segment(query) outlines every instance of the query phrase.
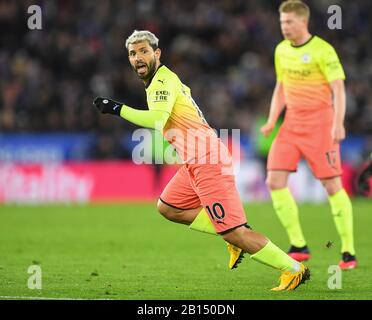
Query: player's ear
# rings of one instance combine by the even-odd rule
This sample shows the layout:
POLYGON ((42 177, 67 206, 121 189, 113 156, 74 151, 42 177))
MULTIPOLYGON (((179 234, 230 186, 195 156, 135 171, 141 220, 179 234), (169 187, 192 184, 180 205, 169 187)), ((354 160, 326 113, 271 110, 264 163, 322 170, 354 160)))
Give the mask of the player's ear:
POLYGON ((302 22, 303 20, 304 25, 308 26, 309 24, 309 18, 305 17, 302 17, 302 22))
POLYGON ((158 48, 155 50, 155 54, 156 58, 160 60, 161 54, 161 50, 162 49, 158 48))

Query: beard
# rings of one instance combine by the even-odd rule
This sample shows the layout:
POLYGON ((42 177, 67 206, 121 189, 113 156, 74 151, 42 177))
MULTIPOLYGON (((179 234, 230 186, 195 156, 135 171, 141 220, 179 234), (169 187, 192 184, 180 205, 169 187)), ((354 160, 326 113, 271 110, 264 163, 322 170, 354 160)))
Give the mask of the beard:
POLYGON ((148 63, 140 63, 138 64, 142 67, 145 66, 147 70, 147 72, 143 73, 139 73, 138 70, 138 65, 136 66, 132 66, 133 69, 140 79, 144 81, 148 81, 153 76, 156 71, 156 60, 155 58, 148 63))

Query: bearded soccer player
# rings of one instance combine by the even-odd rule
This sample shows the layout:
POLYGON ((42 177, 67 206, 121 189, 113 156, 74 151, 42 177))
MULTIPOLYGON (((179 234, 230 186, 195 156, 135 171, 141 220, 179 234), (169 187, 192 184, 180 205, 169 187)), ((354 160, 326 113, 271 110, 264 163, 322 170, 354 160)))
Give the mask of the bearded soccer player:
POLYGON ((150 31, 136 31, 125 41, 129 56, 129 61, 134 71, 144 83, 147 97, 148 110, 139 110, 107 98, 99 97, 94 100, 94 104, 101 112, 117 115, 139 126, 160 130, 164 136, 175 148, 183 161, 183 165, 171 180, 162 193, 158 202, 158 210, 166 218, 174 222, 185 224, 196 230, 219 235, 227 242, 231 256, 230 267, 234 266, 244 253, 250 253, 252 259, 281 271, 279 285, 272 291, 293 290, 310 278, 309 269, 289 256, 265 237, 251 229, 247 224, 245 213, 238 194, 232 169, 226 170, 225 164, 229 163, 227 167, 232 166, 231 155, 204 118, 202 113, 192 98, 190 89, 182 83, 177 75, 160 62, 161 53, 156 36, 150 31), (221 161, 219 154, 226 154, 229 161, 221 161), (199 147, 204 144, 207 148, 199 147), (198 140, 198 144, 193 143, 198 140))
POLYGON ((297 205, 287 186, 289 174, 297 169, 297 164, 302 157, 306 160, 316 178, 320 180, 327 193, 336 228, 341 239, 341 259, 339 263, 340 269, 354 269, 357 265, 353 236, 353 218, 351 202, 341 183, 340 143, 345 137, 344 119, 346 107, 345 103, 344 72, 338 57, 333 47, 323 39, 309 33, 308 26, 310 12, 308 6, 301 1, 287 1, 282 3, 279 9, 281 30, 285 39, 275 49, 275 65, 277 80, 272 99, 268 121, 260 130, 266 137, 271 133, 280 114, 286 108, 285 119, 269 152, 267 168, 267 184, 270 190, 274 208, 289 237, 290 244, 289 255, 300 262, 310 259, 310 253, 300 225, 297 205))

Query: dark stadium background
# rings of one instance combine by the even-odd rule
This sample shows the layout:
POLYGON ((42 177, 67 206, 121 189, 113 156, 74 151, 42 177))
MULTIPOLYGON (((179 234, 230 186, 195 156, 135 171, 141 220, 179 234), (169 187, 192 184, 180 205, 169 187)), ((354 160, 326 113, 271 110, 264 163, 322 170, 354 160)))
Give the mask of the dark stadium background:
MULTIPOLYGON (((129 67, 124 42, 134 29, 149 29, 159 37, 163 63, 171 67, 192 90, 193 95, 211 126, 217 129, 236 128, 241 129, 241 162, 246 163, 265 160, 267 150, 261 144, 258 128, 267 114, 275 79, 273 64, 273 53, 275 46, 281 39, 277 10, 280 1, 142 1, 0 1, 0 159, 4 173, 4 164, 49 164, 98 160, 131 160, 131 153, 135 143, 131 138, 135 126, 114 117, 100 115, 92 106, 92 100, 99 95, 108 96, 139 108, 145 108, 146 104, 143 86, 129 67), (34 3, 42 8, 42 30, 29 30, 27 26, 27 8, 34 3)), ((370 1, 336 1, 342 8, 342 30, 331 30, 326 26, 329 15, 326 10, 333 1, 311 1, 311 32, 323 37, 334 45, 346 70, 347 107, 346 124, 348 138, 342 143, 342 155, 345 162, 347 188, 350 193, 356 193, 352 180, 372 149, 372 64, 370 35, 372 31, 370 16, 372 8, 370 1)), ((154 197, 173 173, 172 171, 164 176, 159 188, 154 191, 154 197)), ((22 166, 15 168, 24 179, 28 180, 26 169, 22 166)), ((124 189, 115 200, 131 198, 124 189)), ((5 195, 2 201, 11 202, 12 195, 5 195)), ((147 184, 154 185, 149 172, 147 184)), ((263 192, 261 187, 252 197, 263 192)), ((249 177, 249 172, 243 171, 242 175, 249 177)))

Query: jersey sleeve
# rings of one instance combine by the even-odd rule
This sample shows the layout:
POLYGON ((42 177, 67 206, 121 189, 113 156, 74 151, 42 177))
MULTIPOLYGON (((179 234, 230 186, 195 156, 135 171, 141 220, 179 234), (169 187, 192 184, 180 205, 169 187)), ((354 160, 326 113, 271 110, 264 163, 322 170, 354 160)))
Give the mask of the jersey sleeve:
POLYGON ((282 69, 280 64, 279 47, 278 45, 275 50, 274 57, 274 62, 275 66, 276 76, 278 82, 282 82, 283 74, 282 69))
POLYGON ((179 82, 177 78, 168 76, 163 78, 159 77, 154 78, 152 83, 147 93, 147 98, 148 106, 149 110, 154 110, 165 111, 171 114, 174 105, 179 91, 179 82))
POLYGON ((340 79, 343 80, 345 79, 345 74, 342 66, 338 56, 335 50, 332 46, 328 44, 328 45, 325 46, 320 55, 320 58, 319 65, 322 72, 326 78, 328 82, 332 82, 332 81, 340 79))

